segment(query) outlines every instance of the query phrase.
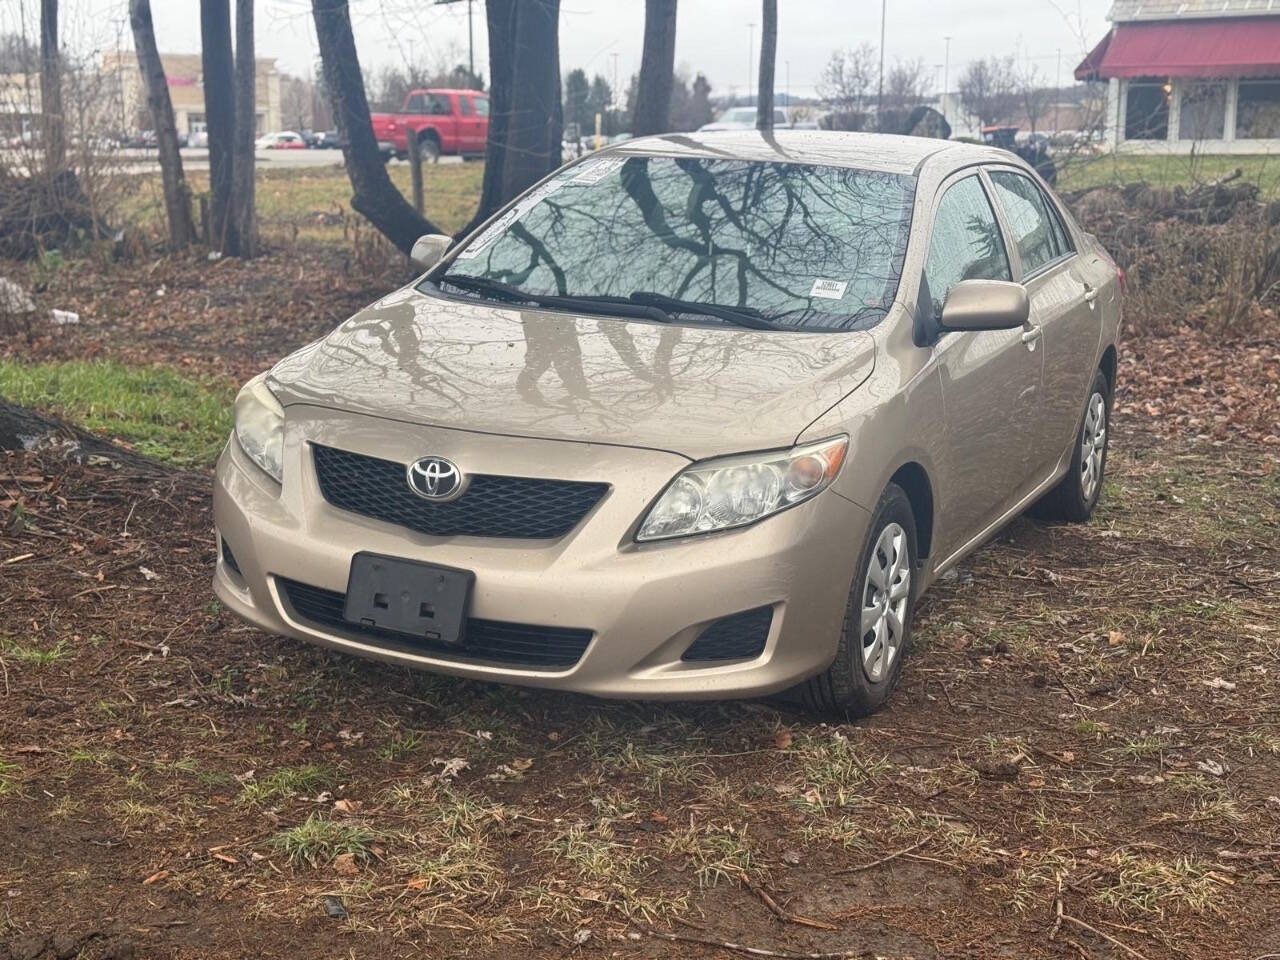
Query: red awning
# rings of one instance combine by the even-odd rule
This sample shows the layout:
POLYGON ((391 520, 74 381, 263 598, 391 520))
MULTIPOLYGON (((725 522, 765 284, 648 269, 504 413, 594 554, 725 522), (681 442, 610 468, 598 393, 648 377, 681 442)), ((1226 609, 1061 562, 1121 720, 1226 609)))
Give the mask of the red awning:
POLYGON ((1218 19, 1193 19, 1171 22, 1119 23, 1088 55, 1075 70, 1076 79, 1149 76, 1162 77, 1195 77, 1280 76, 1280 16, 1218 19))

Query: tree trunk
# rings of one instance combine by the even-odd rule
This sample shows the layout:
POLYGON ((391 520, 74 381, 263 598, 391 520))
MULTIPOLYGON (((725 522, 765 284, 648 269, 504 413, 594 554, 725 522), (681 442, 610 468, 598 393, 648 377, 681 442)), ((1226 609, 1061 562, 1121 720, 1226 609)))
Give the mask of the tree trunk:
POLYGON ((173 112, 166 79, 156 44, 149 0, 130 0, 130 19, 140 68, 157 139, 171 247, 177 249, 187 246, 195 237, 191 215, 190 192, 184 177, 173 112))
POLYGON ((516 0, 489 0, 486 4, 486 17, 490 56, 490 111, 481 199, 473 219, 459 232, 459 236, 468 233, 493 214, 503 203, 502 182, 514 79, 512 49, 516 27, 516 0))
POLYGON ((325 81, 333 107, 343 145, 344 160, 353 191, 352 206, 407 255, 420 235, 441 232, 438 227, 417 213, 391 182, 373 134, 364 83, 355 47, 347 0, 311 0, 325 81))
POLYGON ((238 249, 232 252, 245 259, 253 258, 256 244, 255 189, 255 162, 256 114, 255 103, 256 67, 254 33, 254 0, 236 0, 235 116, 236 120, 232 160, 233 175, 230 216, 238 249))
POLYGON ((51 177, 65 165, 65 130, 62 101, 61 72, 58 31, 58 0, 41 0, 40 60, 41 64, 40 82, 42 129, 47 171, 51 177))
POLYGON ((461 233, 471 231, 500 207, 560 165, 563 121, 559 68, 558 34, 559 0, 491 0, 486 4, 490 49, 490 121, 482 195, 476 215, 461 233))
POLYGON ((646 0, 646 10, 643 49, 634 113, 633 133, 636 137, 665 133, 670 131, 670 108, 674 79, 674 61, 676 26, 677 0, 646 0))
POLYGON ((210 171, 211 215, 210 237, 213 247, 225 254, 233 254, 238 246, 234 232, 236 227, 232 216, 233 162, 232 157, 235 126, 235 104, 231 16, 229 0, 200 0, 203 85, 210 171))
POLYGON ((756 125, 758 130, 771 131, 774 125, 774 85, 777 39, 777 0, 763 0, 761 47, 758 78, 757 117, 756 125))

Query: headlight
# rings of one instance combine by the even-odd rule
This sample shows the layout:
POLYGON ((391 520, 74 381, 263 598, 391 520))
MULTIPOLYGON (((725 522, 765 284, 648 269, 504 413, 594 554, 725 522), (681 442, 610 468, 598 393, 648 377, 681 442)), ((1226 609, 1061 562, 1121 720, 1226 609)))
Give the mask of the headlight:
POLYGON ((278 482, 282 482, 282 469, 284 426, 284 409, 264 383, 264 373, 249 381, 240 391, 235 402, 235 435, 242 449, 251 460, 278 482))
POLYGON ((815 496, 836 478, 846 453, 849 438, 842 436, 781 452, 710 460, 687 468, 667 488, 649 512, 636 535, 637 541, 649 541, 727 529, 748 524, 815 496))

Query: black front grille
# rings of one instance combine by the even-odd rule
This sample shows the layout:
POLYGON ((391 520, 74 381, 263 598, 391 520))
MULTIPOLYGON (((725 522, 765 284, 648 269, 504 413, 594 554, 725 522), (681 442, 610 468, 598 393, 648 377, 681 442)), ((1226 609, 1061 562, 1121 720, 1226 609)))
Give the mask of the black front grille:
POLYGON ((572 666, 580 660, 593 636, 591 630, 548 627, 472 618, 467 621, 463 643, 459 646, 434 643, 386 630, 349 623, 344 618, 346 595, 277 576, 277 586, 297 619, 342 634, 352 635, 394 651, 425 654, 441 659, 470 662, 477 661, 520 667, 564 669, 572 666))
POLYGON ((689 661, 748 659, 759 656, 764 650, 772 622, 773 612, 771 607, 765 606, 729 616, 716 621, 704 629, 683 655, 682 660, 689 661))
POLYGON ((578 524, 607 491, 607 484, 495 475, 472 475, 463 496, 447 503, 432 503, 415 495, 407 484, 405 464, 313 444, 313 456, 322 496, 336 507, 433 536, 470 536, 494 538, 551 539, 561 537, 578 524))

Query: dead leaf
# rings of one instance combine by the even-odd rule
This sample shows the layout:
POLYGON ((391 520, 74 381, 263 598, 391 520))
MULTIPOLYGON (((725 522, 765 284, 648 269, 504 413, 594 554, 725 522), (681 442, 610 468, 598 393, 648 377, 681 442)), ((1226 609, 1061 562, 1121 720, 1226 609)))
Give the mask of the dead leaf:
POLYGON ((1123 645, 1126 640, 1126 636, 1123 631, 1117 630, 1111 630, 1108 635, 1108 644, 1114 647, 1123 645))
POLYGON ((139 571, 148 582, 155 581, 160 579, 160 575, 145 566, 139 566, 139 571))
POLYGON ((793 740, 793 736, 792 732, 786 729, 781 729, 775 733, 774 741, 776 749, 781 750, 787 750, 792 746, 793 740))
POLYGON ((363 805, 361 801, 343 798, 335 801, 333 809, 337 812, 347 814, 355 814, 359 812, 363 805))
POLYGON ((333 864, 335 870, 339 875, 348 876, 354 876, 359 874, 359 868, 355 861, 355 854, 348 852, 340 854, 334 859, 333 864))

